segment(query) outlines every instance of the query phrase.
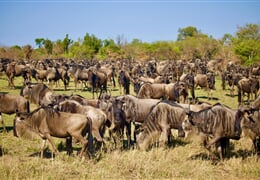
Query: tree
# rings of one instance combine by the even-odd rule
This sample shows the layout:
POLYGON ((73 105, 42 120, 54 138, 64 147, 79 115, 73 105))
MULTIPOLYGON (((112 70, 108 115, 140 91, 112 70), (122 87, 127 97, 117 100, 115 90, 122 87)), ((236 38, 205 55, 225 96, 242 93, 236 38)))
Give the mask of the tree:
POLYGON ((49 39, 45 39, 47 40, 44 40, 44 46, 48 55, 51 55, 53 50, 53 44, 49 39))
POLYGON ((243 27, 238 27, 238 32, 237 30, 236 35, 233 39, 233 42, 235 54, 237 54, 242 60, 242 62, 248 65, 252 65, 253 64, 257 61, 260 61, 260 25, 258 24, 247 24, 243 27))
POLYGON ((67 36, 63 39, 62 43, 63 49, 65 54, 67 54, 69 50, 69 46, 74 42, 72 40, 68 38, 68 34, 65 35, 67 36))
POLYGON ((191 26, 189 26, 185 28, 179 28, 178 32, 179 32, 177 39, 177 41, 181 41, 186 39, 188 37, 195 37, 201 33, 196 29, 198 28, 191 26))
POLYGON ((102 46, 102 40, 97 38, 97 37, 93 35, 89 35, 87 32, 86 35, 85 35, 82 43, 83 49, 87 50, 86 54, 86 58, 93 58, 99 51, 99 50, 102 46))
POLYGON ((44 39, 42 38, 37 38, 36 37, 35 42, 39 49, 40 48, 42 47, 44 43, 44 39))

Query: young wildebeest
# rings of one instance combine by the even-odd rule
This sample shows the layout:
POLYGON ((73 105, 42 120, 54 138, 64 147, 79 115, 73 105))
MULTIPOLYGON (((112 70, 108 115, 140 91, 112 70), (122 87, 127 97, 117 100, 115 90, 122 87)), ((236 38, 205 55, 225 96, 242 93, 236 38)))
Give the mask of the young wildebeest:
POLYGON ((20 92, 20 95, 24 97, 30 101, 30 102, 35 104, 39 106, 43 105, 44 106, 48 106, 46 105, 52 104, 53 99, 55 95, 55 92, 47 87, 45 84, 41 83, 26 83, 22 88, 20 92))
POLYGON ((26 131, 32 131, 38 134, 42 138, 41 153, 41 158, 43 158, 43 153, 45 144, 47 139, 51 145, 53 150, 58 154, 58 151, 52 138, 53 137, 63 138, 72 137, 82 143, 82 148, 79 155, 81 158, 86 149, 89 141, 85 139, 82 135, 86 131, 91 137, 92 133, 91 131, 92 127, 92 121, 84 115, 80 114, 75 114, 63 112, 59 112, 55 111, 52 107, 41 107, 30 113, 21 113, 17 112, 14 121, 14 127, 15 133, 18 137, 22 137, 26 131))
POLYGON ((162 101, 155 105, 151 110, 144 122, 141 126, 138 131, 137 140, 137 145, 140 149, 145 150, 151 142, 151 141, 155 136, 155 138, 161 135, 162 132, 162 141, 164 145, 165 145, 167 141, 167 136, 168 138, 168 144, 170 139, 171 133, 171 129, 177 129, 178 131, 178 136, 180 137, 184 137, 184 132, 182 128, 182 122, 183 122, 186 115, 186 110, 177 104, 169 101, 162 101))
MULTIPOLYGON (((210 148, 213 144, 217 144, 221 145, 221 141, 223 138, 239 140, 242 131, 240 125, 242 118, 244 118, 244 112, 243 112, 239 110, 233 110, 223 105, 218 103, 210 107, 197 112, 190 111, 188 112, 184 122, 183 123, 183 129, 190 129, 195 128, 198 132, 203 134, 206 136, 211 137, 211 140, 207 143, 206 147, 212 155, 210 148)), ((218 149, 219 155, 221 159, 222 161, 223 159, 223 151, 221 146, 219 146, 218 149)))
POLYGON ((8 114, 12 114, 16 112, 16 110, 19 110, 21 112, 29 112, 30 110, 29 102, 24 97, 16 95, 0 92, 0 121, 3 127, 3 130, 6 131, 6 128, 3 120, 2 117, 1 113, 8 114))

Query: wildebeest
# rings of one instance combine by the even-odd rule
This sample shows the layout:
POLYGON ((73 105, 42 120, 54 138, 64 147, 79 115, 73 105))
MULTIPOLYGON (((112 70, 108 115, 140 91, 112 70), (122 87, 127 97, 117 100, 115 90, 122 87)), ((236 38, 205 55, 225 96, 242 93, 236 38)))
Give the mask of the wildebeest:
POLYGON ((55 95, 55 92, 46 86, 45 84, 41 83, 29 83, 31 82, 27 83, 21 88, 20 95, 24 97, 30 101, 30 102, 35 104, 39 106, 42 105, 46 106, 52 103, 53 99, 55 95))
POLYGON ((222 89, 225 90, 225 86, 226 82, 227 82, 230 88, 230 94, 233 98, 234 95, 234 91, 235 89, 234 87, 238 85, 239 80, 242 79, 243 75, 241 73, 237 73, 225 71, 225 72, 222 73, 222 89))
POLYGON ((150 142, 153 137, 160 136, 162 132, 162 140, 164 144, 167 142, 167 137, 169 143, 169 138, 171 134, 171 129, 177 129, 178 131, 178 136, 180 137, 184 137, 184 132, 182 128, 182 122, 183 122, 186 115, 186 112, 184 108, 177 104, 169 101, 162 101, 155 105, 151 110, 144 121, 144 122, 141 126, 138 131, 137 140, 137 146, 141 149, 146 149, 150 142))
MULTIPOLYGON (((207 143, 206 147, 210 152, 211 154, 210 148, 213 144, 217 143, 220 144, 223 138, 239 140, 242 131, 240 125, 241 120, 244 118, 244 112, 239 110, 233 110, 221 104, 218 103, 210 107, 197 112, 189 111, 186 116, 184 121, 183 124, 184 130, 188 127, 196 127, 196 128, 199 132, 204 134, 209 137, 211 137, 211 140, 207 143)), ((219 155, 221 159, 222 161, 223 159, 223 151, 220 145, 218 148, 219 155)))
POLYGON ((208 95, 208 99, 212 99, 212 90, 216 89, 215 88, 215 76, 213 72, 209 72, 206 74, 197 74, 194 78, 194 88, 197 88, 195 87, 200 86, 202 88, 206 88, 208 95))
POLYGON ((68 75, 72 77, 73 77, 75 86, 74 91, 78 90, 77 89, 78 82, 81 81, 82 85, 82 91, 83 89, 83 83, 88 81, 89 79, 88 74, 88 70, 85 66, 77 65, 71 65, 68 70, 68 75))
POLYGON ((68 74, 66 70, 61 67, 57 68, 59 67, 49 67, 46 71, 46 75, 47 85, 50 85, 52 88, 52 82, 59 83, 57 82, 61 79, 63 82, 64 86, 64 90, 67 90, 67 85, 68 87, 69 81, 70 79, 68 74))
MULTIPOLYGON (((124 111, 126 122, 131 123, 132 121, 134 125, 143 123, 147 115, 150 111, 151 108, 161 100, 155 99, 141 99, 136 97, 132 95, 122 95, 124 96, 119 96, 115 98, 119 100, 124 103, 123 104, 122 110, 124 111)), ((134 140, 136 143, 136 137, 134 133, 134 140)))
POLYGON ((59 103, 58 106, 59 111, 64 112, 74 113, 78 113, 86 115, 86 117, 92 121, 92 134, 95 139, 99 142, 103 142, 103 140, 107 118, 106 114, 101 110, 97 108, 90 106, 86 105, 82 105, 78 102, 73 100, 66 100, 59 103))
POLYGON ((122 88, 123 86, 124 94, 129 94, 130 92, 130 77, 129 73, 125 70, 120 70, 118 74, 118 81, 120 94, 122 94, 122 88))
POLYGON ((118 96, 117 99, 122 101, 124 104, 123 103, 123 108, 126 118, 127 121, 130 122, 136 122, 143 123, 144 120, 149 112, 151 107, 160 101, 161 100, 155 99, 141 99, 136 97, 132 95, 124 95, 122 96, 118 96))
POLYGON ((109 128, 110 137, 112 137, 115 145, 115 148, 117 148, 117 138, 118 136, 122 143, 124 139, 124 133, 126 128, 127 146, 127 148, 129 148, 131 144, 131 122, 127 121, 126 118, 125 112, 123 110, 124 102, 119 99, 115 98, 112 98, 107 108, 107 115, 110 120, 112 123, 112 127, 109 128))
POLYGON ((8 78, 8 87, 10 88, 14 88, 14 77, 21 76, 24 78, 24 83, 28 81, 30 78, 30 68, 22 64, 18 64, 17 62, 10 62, 7 66, 6 70, 6 74, 8 78))
POLYGON ((259 83, 258 79, 254 78, 242 78, 242 79, 238 81, 238 101, 239 105, 242 104, 244 104, 244 93, 247 93, 248 95, 248 103, 249 105, 251 98, 252 100, 251 96, 251 93, 255 94, 254 95, 254 99, 256 99, 258 94, 259 87, 259 83))
POLYGON ((260 96, 258 96, 256 100, 251 103, 251 105, 247 106, 240 106, 240 108, 241 108, 248 112, 248 118, 244 119, 241 123, 241 127, 243 130, 244 136, 248 137, 252 140, 253 144, 253 149, 255 153, 260 154, 260 96))
POLYGON ((63 138, 72 137, 79 141, 82 145, 82 148, 79 154, 81 158, 83 156, 89 142, 81 135, 87 132, 91 137, 92 133, 91 131, 92 127, 92 121, 85 116, 86 115, 62 112, 58 112, 51 107, 40 107, 29 113, 21 113, 17 112, 14 121, 14 127, 15 133, 18 137, 22 137, 26 131, 32 131, 38 134, 42 138, 41 153, 41 158, 43 158, 43 153, 45 144, 47 139, 49 141, 54 152, 59 153, 52 138, 53 137, 63 138))
POLYGON ((1 113, 8 114, 12 114, 16 112, 16 110, 20 111, 21 112, 29 112, 30 110, 30 106, 28 100, 21 96, 7 93, 0 92, 0 121, 3 127, 3 130, 6 131, 6 128, 3 120, 2 115, 1 113))
POLYGON ((179 103, 181 100, 182 97, 184 103, 186 102, 188 95, 188 86, 185 82, 177 81, 178 82, 168 84, 166 85, 165 90, 166 99, 169 100, 175 101, 179 103))
POLYGON ((138 98, 146 98, 157 99, 161 99, 161 98, 165 99, 166 94, 165 94, 166 92, 165 87, 166 89, 166 84, 162 83, 144 83, 141 87, 137 95, 138 98))
POLYGON ((257 109, 253 109, 251 113, 250 111, 248 118, 245 118, 241 123, 241 127, 243 130, 243 132, 244 136, 248 137, 252 140, 253 146, 253 151, 258 154, 260 154, 260 119, 260 111, 258 107, 257 109))
POLYGON ((88 67, 88 80, 90 84, 92 87, 92 97, 94 100, 94 92, 98 93, 98 89, 100 89, 100 92, 104 92, 103 91, 107 92, 107 75, 103 72, 99 71, 95 68, 94 67, 90 67, 89 69, 88 67))

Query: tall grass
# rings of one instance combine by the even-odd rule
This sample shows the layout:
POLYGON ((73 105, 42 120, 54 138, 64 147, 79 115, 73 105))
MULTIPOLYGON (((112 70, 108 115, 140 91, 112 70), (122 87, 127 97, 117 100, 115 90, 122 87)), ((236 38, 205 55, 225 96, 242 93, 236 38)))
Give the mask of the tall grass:
MULTIPOLYGON (((260 166, 257 157, 253 155, 251 150, 252 144, 248 138, 242 138, 238 141, 231 141, 231 151, 227 158, 223 162, 213 161, 208 158, 208 153, 200 144, 199 138, 195 137, 189 140, 184 140, 180 138, 175 138, 172 147, 166 148, 153 148, 148 151, 140 151, 135 149, 127 150, 111 150, 106 153, 100 153, 89 160, 83 160, 78 158, 75 150, 72 156, 66 155, 65 151, 61 150, 60 154, 53 159, 49 148, 46 149, 46 156, 43 160, 39 156, 39 150, 41 141, 38 137, 31 140, 20 138, 15 138, 12 131, 13 119, 14 115, 4 115, 3 117, 9 129, 7 133, 0 132, 0 173, 1 179, 166 179, 171 178, 178 179, 260 179, 260 166)), ((219 102, 223 103, 233 108, 237 108, 237 99, 226 95, 229 91, 223 91, 220 87, 220 80, 217 79, 216 89, 213 93, 214 99, 208 102, 213 104, 219 102)), ((0 79, 0 91, 4 91, 19 95, 19 87, 22 85, 20 77, 15 79, 15 84, 18 88, 10 91, 7 87, 7 81, 4 75, 0 79)), ((196 90, 196 95, 201 97, 199 100, 208 101, 205 97, 208 94, 203 90, 196 90)), ((64 92, 60 90, 55 92, 62 94, 64 93, 68 94, 75 93, 72 89, 74 83, 70 82, 70 91, 64 92)), ((77 91, 76 93, 80 94, 85 97, 90 99, 91 95, 88 91, 77 91)), ((60 150, 64 145, 64 140, 56 138, 55 140, 57 147, 61 147, 60 150)), ((119 95, 118 90, 112 91, 112 95, 119 95)))

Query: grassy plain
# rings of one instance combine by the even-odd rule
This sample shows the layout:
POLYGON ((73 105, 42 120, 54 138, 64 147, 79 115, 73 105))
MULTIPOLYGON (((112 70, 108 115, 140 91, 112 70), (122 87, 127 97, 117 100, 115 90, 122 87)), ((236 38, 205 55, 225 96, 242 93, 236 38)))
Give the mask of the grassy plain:
MULTIPOLYGON (((75 153, 70 157, 62 150, 61 155, 54 158, 46 157, 43 159, 39 158, 40 139, 38 138, 31 140, 20 138, 15 138, 12 131, 13 119, 14 115, 3 115, 4 120, 9 130, 6 134, 2 132, 2 127, 0 127, 0 175, 1 179, 260 179, 260 165, 257 157, 253 155, 251 150, 252 144, 250 140, 246 138, 242 138, 238 141, 231 141, 231 151, 227 158, 222 162, 213 163, 208 157, 208 153, 200 144, 199 137, 194 137, 192 141, 179 138, 175 138, 174 144, 170 147, 166 149, 160 148, 153 148, 146 152, 134 149, 130 150, 114 150, 107 153, 101 153, 90 160, 83 160, 78 158, 75 153)), ((207 94, 204 90, 196 90, 196 96, 200 97, 199 99, 203 101, 207 101, 213 104, 219 102, 223 103, 232 108, 237 108, 237 97, 228 97, 229 91, 222 91, 219 78, 217 78, 216 85, 216 90, 213 92, 214 100, 209 101, 205 98, 207 94)), ((22 84, 21 78, 15 78, 16 90, 11 90, 7 88, 7 80, 5 75, 0 76, 0 91, 14 94, 18 94, 22 84)), ((62 87, 54 88, 57 93, 62 94, 68 94, 75 93, 73 90, 73 82, 71 82, 68 92, 62 91, 62 87)), ((87 98, 91 97, 90 91, 75 92, 87 98)), ((61 147, 64 141, 63 139, 55 139, 57 147, 61 147)), ((111 92, 113 96, 120 95, 117 88, 111 92)), ((36 107, 32 105, 32 108, 36 107)))

